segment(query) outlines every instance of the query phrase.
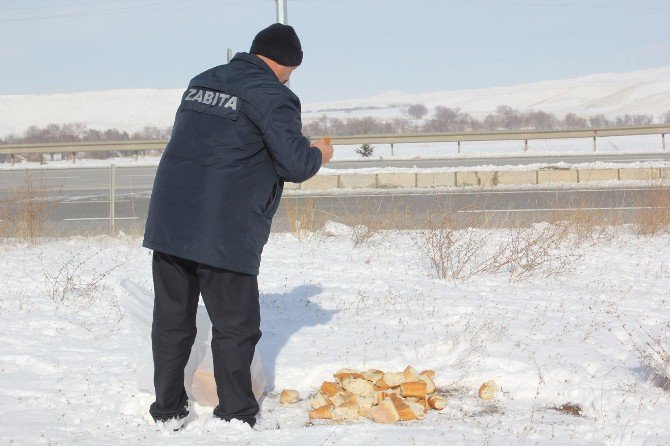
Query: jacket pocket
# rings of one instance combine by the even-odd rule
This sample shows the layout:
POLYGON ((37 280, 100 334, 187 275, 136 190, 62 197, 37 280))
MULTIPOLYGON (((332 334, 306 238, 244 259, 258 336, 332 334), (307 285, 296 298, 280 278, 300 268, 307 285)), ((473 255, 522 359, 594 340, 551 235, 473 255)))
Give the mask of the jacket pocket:
POLYGON ((268 217, 272 216, 278 207, 283 187, 283 180, 277 179, 274 185, 264 211, 261 213, 265 216, 268 217))

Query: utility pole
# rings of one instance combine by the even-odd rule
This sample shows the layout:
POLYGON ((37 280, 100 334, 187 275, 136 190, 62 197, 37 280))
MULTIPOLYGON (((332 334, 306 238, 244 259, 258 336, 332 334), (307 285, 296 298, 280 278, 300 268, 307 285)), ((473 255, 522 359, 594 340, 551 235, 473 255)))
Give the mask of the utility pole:
POLYGON ((286 24, 284 25, 288 24, 287 17, 287 0, 275 0, 275 1, 277 5, 277 23, 286 24))
MULTIPOLYGON (((275 0, 277 7, 277 23, 280 23, 286 25, 288 24, 287 15, 287 0, 275 0)), ((286 86, 290 88, 290 82, 286 81, 286 86)))

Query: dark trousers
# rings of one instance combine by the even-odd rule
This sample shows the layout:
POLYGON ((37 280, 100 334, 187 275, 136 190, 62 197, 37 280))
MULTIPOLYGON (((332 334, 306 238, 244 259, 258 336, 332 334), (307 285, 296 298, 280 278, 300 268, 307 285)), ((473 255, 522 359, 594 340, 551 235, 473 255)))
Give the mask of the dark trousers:
POLYGON ((253 425, 259 407, 252 390, 250 368, 256 345, 261 336, 259 298, 257 276, 224 270, 160 252, 154 250, 152 265, 155 296, 152 329, 152 342, 156 399, 150 408, 151 415, 156 421, 186 416, 188 400, 184 386, 184 372, 196 334, 196 316, 198 301, 201 294, 212 323, 212 339, 211 343, 214 371, 219 404, 214 410, 214 415, 225 420, 236 418, 253 425))

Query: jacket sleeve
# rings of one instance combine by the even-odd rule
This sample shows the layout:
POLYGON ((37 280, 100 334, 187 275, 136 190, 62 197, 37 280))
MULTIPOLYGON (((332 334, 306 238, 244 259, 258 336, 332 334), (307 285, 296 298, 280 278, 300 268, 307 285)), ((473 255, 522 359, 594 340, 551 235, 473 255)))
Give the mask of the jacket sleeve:
POLYGON ((274 162, 275 168, 279 176, 286 181, 298 183, 305 181, 315 175, 321 167, 322 157, 321 152, 318 148, 310 147, 310 142, 301 132, 302 128, 300 104, 298 99, 289 95, 283 95, 262 120, 260 128, 262 139, 274 162))

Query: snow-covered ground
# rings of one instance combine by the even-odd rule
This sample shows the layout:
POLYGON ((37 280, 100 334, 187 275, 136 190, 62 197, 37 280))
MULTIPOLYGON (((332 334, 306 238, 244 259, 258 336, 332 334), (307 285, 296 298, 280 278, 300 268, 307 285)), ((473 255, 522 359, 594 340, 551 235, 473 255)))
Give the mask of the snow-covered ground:
MULTIPOLYGON (((660 67, 623 73, 601 73, 571 79, 553 80, 503 87, 407 94, 402 92, 388 92, 369 98, 344 98, 340 101, 302 104, 303 116, 306 123, 326 115, 333 118, 368 117, 387 119, 403 116, 404 105, 422 103, 431 109, 438 105, 454 108, 458 107, 478 118, 494 112, 499 105, 507 105, 523 111, 542 110, 562 117, 569 112, 587 116, 603 114, 610 118, 627 114, 650 114, 657 119, 670 109, 670 65, 660 67)), ((185 86, 172 89, 130 89, 51 94, 13 95, 0 95, 0 138, 10 133, 21 134, 31 125, 44 126, 51 123, 62 124, 74 122, 83 123, 94 129, 115 128, 133 133, 149 125, 165 128, 171 125, 185 86)))
MULTIPOLYGON (((670 286, 670 235, 639 236, 629 227, 593 243, 567 244, 553 253, 557 260, 570 260, 557 276, 546 277, 537 271, 512 282, 508 271, 480 275, 464 282, 433 278, 430 263, 415 243, 417 232, 383 231, 355 246, 351 229, 332 223, 326 229, 299 239, 291 234, 273 234, 265 249, 260 277, 263 336, 259 346, 270 388, 262 403, 263 430, 257 431, 211 419, 211 408, 199 406, 182 432, 160 433, 149 422, 148 408, 153 396, 138 392, 135 378, 141 343, 111 288, 124 277, 151 288, 150 254, 135 237, 70 238, 31 245, 4 241, 0 246, 0 321, 0 438, 3 444, 30 445, 206 444, 311 445, 513 444, 658 445, 670 443, 670 393, 659 388, 630 349, 632 343, 625 330, 669 336, 668 290, 670 286), (447 395, 447 408, 429 412, 424 420, 395 425, 308 423, 306 399, 292 407, 279 405, 277 395, 284 387, 298 390, 304 399, 341 367, 401 370, 410 364, 420 370, 434 368, 439 391, 447 395), (490 403, 478 399, 476 392, 481 382, 494 378, 503 389, 490 403), (581 406, 582 417, 555 410, 567 402, 581 406)), ((481 230, 487 246, 496 247, 506 235, 504 230, 481 230)))

